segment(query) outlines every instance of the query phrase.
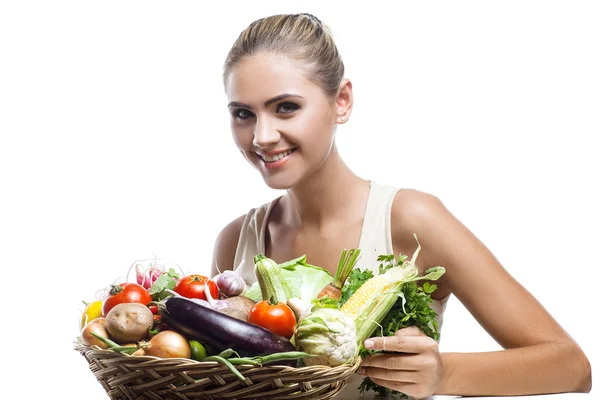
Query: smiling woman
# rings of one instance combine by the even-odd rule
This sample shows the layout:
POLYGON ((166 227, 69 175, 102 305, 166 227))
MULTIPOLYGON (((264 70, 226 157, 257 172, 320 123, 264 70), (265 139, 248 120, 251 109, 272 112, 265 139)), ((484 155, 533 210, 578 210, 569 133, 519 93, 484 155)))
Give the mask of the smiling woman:
POLYGON ((241 265, 240 274, 249 285, 254 282, 253 257, 260 253, 280 263, 305 254, 312 264, 321 266, 334 274, 340 252, 345 248, 359 248, 364 252, 356 267, 374 270, 378 254, 413 254, 416 247, 414 235, 418 236, 422 246, 419 269, 423 272, 433 266, 440 265, 447 269, 432 297, 439 325, 449 296, 456 295, 469 311, 505 350, 485 353, 440 353, 436 341, 414 327, 398 330, 395 336, 364 341, 365 347, 374 350, 385 349, 388 353, 366 357, 362 372, 378 385, 420 398, 435 394, 476 395, 505 395, 589 391, 591 382, 589 361, 577 344, 527 290, 512 278, 487 247, 433 195, 421 191, 387 186, 358 176, 343 162, 336 145, 336 126, 348 121, 352 113, 353 97, 352 82, 344 76, 344 65, 327 26, 311 14, 286 14, 259 19, 245 29, 234 44, 225 62, 223 78, 235 144, 249 163, 256 168, 269 188, 285 190, 285 194, 240 216, 223 228, 215 244, 212 272, 241 265), (530 329, 533 320, 537 329, 530 329))
POLYGON ((275 189, 286 189, 299 183, 303 177, 320 168, 324 161, 329 160, 329 165, 334 166, 337 154, 333 141, 336 123, 351 112, 351 86, 349 82, 341 89, 336 101, 332 101, 331 95, 324 95, 322 87, 313 83, 300 66, 302 63, 282 54, 262 51, 240 59, 233 70, 226 75, 225 85, 228 98, 232 100, 229 104, 232 117, 231 124, 235 142, 248 161, 262 172, 266 184, 275 189))
MULTIPOLYGON (((279 262, 307 252, 307 261, 333 270, 342 247, 363 249, 359 267, 372 267, 375 249, 413 254, 415 231, 423 247, 418 261, 447 268, 433 304, 444 321, 439 346, 443 372, 437 392, 516 393, 585 390, 589 384, 586 361, 572 339, 581 345, 599 378, 600 346, 592 323, 598 303, 600 202, 598 146, 592 145, 600 130, 600 51, 600 1, 399 1, 393 2, 287 1, 166 2, 152 1, 31 1, 0 1, 0 241, 5 269, 3 343, 53 347, 42 353, 24 351, 24 346, 4 346, 4 364, 13 371, 5 386, 28 392, 19 397, 106 400, 107 393, 70 342, 79 334, 85 303, 94 304, 110 283, 121 283, 133 261, 158 258, 176 263, 186 272, 209 276, 216 235, 233 220, 216 241, 214 256, 220 269, 237 267, 245 256, 262 247, 279 262), (471 235, 437 213, 412 226, 405 210, 425 217, 433 209, 419 200, 411 187, 433 193, 498 256, 493 259, 471 235), (267 91, 277 75, 239 68, 254 57, 271 57, 289 79, 267 91), (557 320, 572 337, 568 338, 498 265, 498 260, 557 320), (344 78, 349 78, 350 113, 338 113, 336 102, 344 78), (298 148, 284 165, 268 170, 269 152, 298 148), (309 16, 266 18, 247 29, 251 22, 270 15, 310 11, 333 29, 309 16), (278 142, 260 146, 261 135, 280 137, 278 142), (314 116, 305 125, 296 123, 309 109, 314 116), (303 96, 285 98, 265 107, 265 102, 284 94, 303 96), (342 160, 351 169, 358 179, 339 166, 342 160), (57 359, 65 368, 45 368, 57 359), (461 238, 448 245, 442 237, 461 238), (303 83, 297 86, 291 81, 300 75, 303 83), (328 173, 332 164, 342 173, 328 173), (315 100, 324 107, 312 111, 315 100)), ((254 279, 248 268, 240 268, 249 283, 254 279)), ((549 398, 598 398, 592 394, 549 398)))

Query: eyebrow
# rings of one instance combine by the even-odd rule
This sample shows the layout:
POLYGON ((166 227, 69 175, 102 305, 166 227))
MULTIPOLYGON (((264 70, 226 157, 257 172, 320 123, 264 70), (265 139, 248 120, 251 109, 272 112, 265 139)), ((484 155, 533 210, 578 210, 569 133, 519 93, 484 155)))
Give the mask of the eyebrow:
MULTIPOLYGON (((286 93, 282 94, 265 101, 264 106, 267 107, 271 104, 276 102, 290 97, 294 97, 303 99, 305 98, 301 96, 296 94, 289 93, 286 93)), ((244 103, 236 102, 229 102, 228 107, 238 107, 251 109, 253 108, 249 105, 244 103)))

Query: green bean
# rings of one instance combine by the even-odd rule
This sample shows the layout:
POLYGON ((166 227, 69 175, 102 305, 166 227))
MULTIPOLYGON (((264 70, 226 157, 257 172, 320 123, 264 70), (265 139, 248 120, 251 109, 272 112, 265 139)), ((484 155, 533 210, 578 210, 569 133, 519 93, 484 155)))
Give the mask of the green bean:
POLYGON ((313 356, 305 352, 294 351, 288 352, 276 353, 264 356, 252 357, 260 364, 266 364, 279 361, 291 360, 295 360, 303 358, 313 356))
POLYGON ((265 364, 277 361, 290 360, 295 360, 313 355, 303 352, 296 352, 298 351, 277 353, 264 356, 250 357, 238 357, 226 359, 221 355, 235 353, 232 349, 227 349, 219 355, 206 357, 201 361, 215 361, 225 366, 241 380, 245 380, 244 376, 236 369, 234 365, 250 364, 251 365, 261 366, 265 364))
POLYGON ((239 356, 239 354, 232 349, 230 348, 228 349, 227 349, 218 354, 218 356, 225 358, 229 358, 232 354, 235 354, 238 358, 239 356))
POLYGON ((210 356, 205 358, 201 361, 215 361, 225 366, 232 372, 241 380, 244 381, 245 377, 236 369, 230 361, 220 356, 210 356))
POLYGON ((313 356, 309 354, 304 352, 293 351, 291 352, 286 352, 276 353, 264 356, 247 357, 239 358, 230 358, 229 361, 233 364, 242 364, 246 363, 254 365, 262 365, 274 362, 280 361, 291 360, 295 360, 306 357, 313 356))
POLYGON ((138 350, 138 346, 121 346, 113 341, 109 339, 99 335, 94 332, 90 332, 91 336, 92 335, 107 345, 113 351, 122 353, 131 354, 137 350, 138 350))

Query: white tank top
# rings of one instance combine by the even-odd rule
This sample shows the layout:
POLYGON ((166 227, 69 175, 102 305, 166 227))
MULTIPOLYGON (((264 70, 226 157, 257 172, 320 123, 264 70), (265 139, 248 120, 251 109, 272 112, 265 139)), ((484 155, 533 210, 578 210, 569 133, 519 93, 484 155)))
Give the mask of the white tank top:
MULTIPOLYGON (((376 258, 380 255, 394 254, 391 231, 391 209, 395 196, 399 189, 394 187, 381 185, 370 181, 370 190, 359 243, 361 254, 355 268, 370 269, 374 274, 378 274, 379 263, 376 258)), ((239 238, 234 261, 235 268, 241 268, 241 275, 248 286, 252 285, 256 280, 254 273, 254 256, 259 253, 265 254, 265 236, 268 222, 268 218, 273 207, 282 196, 249 211, 244 219, 239 238)), ((348 378, 342 391, 335 398, 341 400, 354 399, 359 395, 358 387, 365 377, 355 373, 348 378)), ((430 305, 437 313, 438 328, 441 333, 443 314, 450 294, 439 300, 434 299, 430 305)), ((367 392, 366 399, 375 392, 367 392)))
MULTIPOLYGON (((394 187, 381 185, 370 181, 370 189, 359 244, 361 254, 355 268, 370 269, 374 274, 378 274, 379 263, 376 258, 380 255, 394 254, 391 231, 391 209, 395 196, 399 189, 394 187)), ((281 196, 261 206, 250 210, 245 217, 243 223, 238 241, 234 262, 235 269, 241 268, 241 275, 248 286, 252 285, 256 280, 254 273, 254 256, 260 253, 265 254, 265 236, 270 212, 281 196)), ((430 305, 437 313, 438 328, 441 330, 443 319, 443 315, 449 295, 439 300, 434 300, 430 305)))

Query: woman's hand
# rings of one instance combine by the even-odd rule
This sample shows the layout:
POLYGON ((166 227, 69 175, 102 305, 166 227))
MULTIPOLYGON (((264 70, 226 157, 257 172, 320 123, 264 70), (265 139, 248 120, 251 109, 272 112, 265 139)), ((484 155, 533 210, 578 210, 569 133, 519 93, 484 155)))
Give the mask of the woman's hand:
POLYGON ((363 360, 358 372, 363 375, 367 376, 376 384, 398 391, 415 398, 424 398, 434 394, 439 386, 442 374, 441 359, 438 348, 438 343, 433 339, 427 336, 417 327, 410 327, 396 331, 395 336, 383 337, 373 337, 365 341, 365 347, 369 350, 383 350, 388 353, 370 355, 363 360), (367 346, 369 341, 373 342, 372 346, 367 346))

